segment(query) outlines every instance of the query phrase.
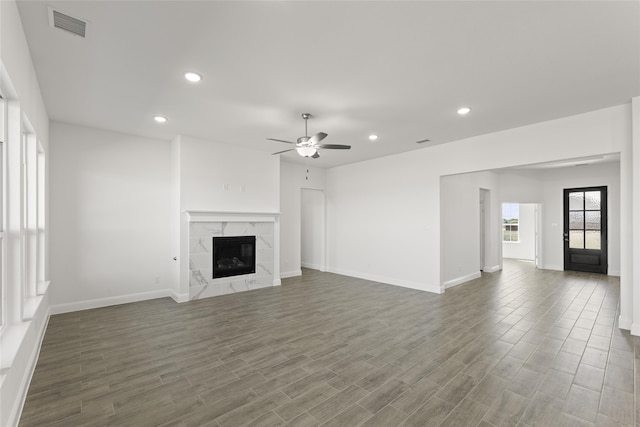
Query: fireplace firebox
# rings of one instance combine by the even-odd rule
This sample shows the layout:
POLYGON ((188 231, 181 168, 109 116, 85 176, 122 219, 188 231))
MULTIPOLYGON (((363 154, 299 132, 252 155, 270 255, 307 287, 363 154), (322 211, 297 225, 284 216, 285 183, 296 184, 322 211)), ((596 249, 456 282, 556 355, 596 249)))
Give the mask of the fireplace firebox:
POLYGON ((236 236, 234 237, 213 237, 213 278, 220 278, 255 273, 256 259, 256 236, 236 236))

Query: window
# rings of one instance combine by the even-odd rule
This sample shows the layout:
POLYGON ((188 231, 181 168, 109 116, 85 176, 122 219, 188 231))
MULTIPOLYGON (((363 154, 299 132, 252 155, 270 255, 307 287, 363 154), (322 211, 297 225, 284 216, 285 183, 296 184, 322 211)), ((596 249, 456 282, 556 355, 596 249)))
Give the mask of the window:
POLYGON ((503 230, 503 242, 519 242, 519 204, 515 203, 503 203, 502 206, 503 230))

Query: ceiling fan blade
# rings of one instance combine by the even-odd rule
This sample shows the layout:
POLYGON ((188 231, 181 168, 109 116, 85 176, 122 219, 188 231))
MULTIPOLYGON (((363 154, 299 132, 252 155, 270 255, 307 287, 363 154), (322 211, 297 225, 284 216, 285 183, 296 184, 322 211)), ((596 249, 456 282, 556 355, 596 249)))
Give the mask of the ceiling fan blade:
POLYGON ((297 144, 294 142, 283 140, 271 138, 265 138, 268 140, 279 142, 287 143, 292 144, 297 144))
POLYGON ((279 151, 281 152, 272 153, 272 155, 276 155, 287 152, 295 150, 296 149, 286 149, 288 150, 279 151))
POLYGON ((352 147, 348 145, 334 144, 324 144, 322 145, 315 145, 314 147, 318 149, 349 149, 352 147))
POLYGON ((311 137, 308 142, 309 143, 312 145, 314 145, 321 141, 328 136, 327 134, 323 132, 319 132, 311 137))
POLYGON ((310 157, 316 159, 320 157, 319 153, 317 151, 315 154, 310 157))

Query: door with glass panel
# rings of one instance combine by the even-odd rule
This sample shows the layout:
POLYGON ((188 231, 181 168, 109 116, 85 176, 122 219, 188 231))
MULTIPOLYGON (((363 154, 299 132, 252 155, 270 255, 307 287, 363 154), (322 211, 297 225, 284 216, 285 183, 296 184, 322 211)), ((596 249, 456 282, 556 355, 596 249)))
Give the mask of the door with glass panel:
POLYGON ((606 274, 608 266, 607 255, 607 186, 602 187, 593 187, 564 189, 564 269, 568 270, 601 273, 606 274))

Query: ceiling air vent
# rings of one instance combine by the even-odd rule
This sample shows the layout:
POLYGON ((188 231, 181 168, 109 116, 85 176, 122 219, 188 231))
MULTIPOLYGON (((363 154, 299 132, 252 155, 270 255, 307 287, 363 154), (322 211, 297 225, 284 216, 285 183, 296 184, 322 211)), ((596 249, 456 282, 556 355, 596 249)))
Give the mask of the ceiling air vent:
POLYGON ((58 11, 52 8, 49 9, 50 14, 49 16, 51 25, 54 27, 84 38, 86 37, 87 22, 77 18, 68 15, 58 11))

